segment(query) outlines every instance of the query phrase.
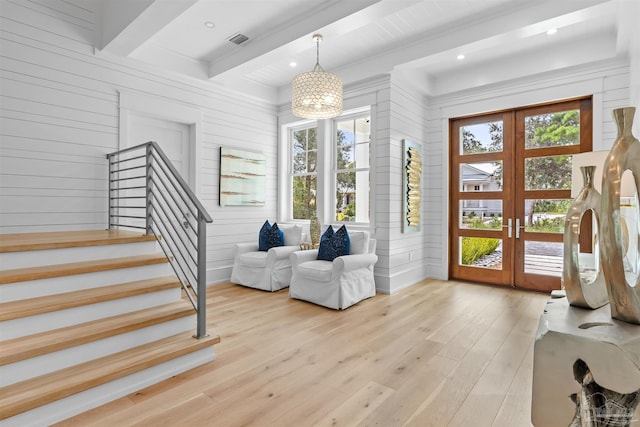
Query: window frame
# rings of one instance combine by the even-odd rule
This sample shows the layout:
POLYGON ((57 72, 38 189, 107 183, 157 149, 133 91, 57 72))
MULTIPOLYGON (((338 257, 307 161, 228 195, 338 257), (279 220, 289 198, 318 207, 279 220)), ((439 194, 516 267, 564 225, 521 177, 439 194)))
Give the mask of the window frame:
MULTIPOLYGON (((357 111, 351 111, 333 119, 331 123, 331 159, 330 186, 332 189, 329 204, 332 208, 330 216, 332 223, 367 226, 372 225, 372 196, 373 192, 372 173, 372 169, 373 125, 371 109, 361 109, 357 111), (352 172, 356 173, 366 171, 369 173, 368 222, 338 221, 336 217, 337 194, 337 173, 352 172), (369 144, 369 156, 368 167, 364 168, 342 169, 338 170, 337 145, 337 138, 338 122, 343 122, 349 120, 354 122, 359 119, 368 117, 370 121, 369 140, 365 143, 369 144)), ((354 142, 354 150, 358 143, 354 142)))
POLYGON ((350 228, 365 230, 375 230, 375 216, 375 127, 375 105, 368 103, 362 106, 344 111, 342 115, 333 119, 321 120, 293 120, 280 123, 280 147, 282 151, 279 155, 278 188, 279 199, 278 220, 282 222, 297 223, 302 225, 310 223, 308 219, 293 219, 293 189, 292 160, 293 152, 292 145, 293 131, 317 126, 317 148, 318 152, 316 169, 317 177, 317 193, 316 202, 318 218, 322 225, 346 225, 350 228), (333 133, 334 121, 339 121, 343 118, 359 114, 369 116, 371 121, 369 144, 369 222, 348 222, 335 220, 336 187, 333 164, 335 154, 333 149, 334 139, 333 133))
MULTIPOLYGON (((295 222, 298 221, 308 221, 308 219, 300 218, 294 218, 293 206, 294 199, 293 186, 294 178, 300 176, 316 176, 316 207, 318 202, 318 192, 319 168, 319 157, 320 153, 319 142, 319 128, 317 122, 309 121, 311 122, 300 123, 291 126, 287 126, 287 135, 286 139, 287 153, 287 200, 288 220, 295 222), (303 130, 307 131, 307 142, 309 129, 316 129, 316 167, 315 172, 296 173, 293 169, 294 152, 293 147, 295 133, 303 130)), ((308 159, 308 154, 310 150, 304 149, 308 159)), ((305 163, 308 167, 308 162, 305 163)))

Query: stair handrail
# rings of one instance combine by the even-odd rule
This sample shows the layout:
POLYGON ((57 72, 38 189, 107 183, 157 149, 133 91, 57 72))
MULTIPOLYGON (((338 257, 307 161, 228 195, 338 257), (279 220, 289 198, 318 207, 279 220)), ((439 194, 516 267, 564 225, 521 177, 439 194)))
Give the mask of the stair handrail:
POLYGON ((108 175, 109 188, 108 193, 108 229, 118 227, 144 229, 146 234, 154 234, 160 246, 167 257, 197 315, 197 327, 195 337, 199 339, 207 336, 206 327, 206 223, 212 223, 212 218, 156 141, 149 141, 144 143, 107 154, 109 166, 108 175), (121 201, 145 199, 144 205, 120 205, 121 201), (144 216, 129 214, 129 210, 144 209, 144 216), (144 169, 144 175, 129 175, 140 169, 144 169), (189 217, 190 213, 197 222, 195 228, 189 217), (121 182, 134 184, 122 187, 121 182), (140 180, 144 180, 144 185, 137 185, 140 180), (143 155, 135 153, 144 150, 143 155), (123 167, 125 163, 134 165, 123 167), (121 209, 128 214, 120 214, 121 209), (143 189, 145 194, 139 195, 143 189), (195 249, 195 257, 191 252, 195 249), (176 227, 176 222, 182 226, 176 227))

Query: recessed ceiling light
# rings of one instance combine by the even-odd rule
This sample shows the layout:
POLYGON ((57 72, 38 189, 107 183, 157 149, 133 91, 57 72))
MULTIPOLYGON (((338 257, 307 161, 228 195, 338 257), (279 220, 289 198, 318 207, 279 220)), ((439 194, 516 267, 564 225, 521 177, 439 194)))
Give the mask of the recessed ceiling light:
POLYGON ((551 28, 553 29, 549 29, 546 33, 548 35, 552 35, 557 33, 557 29, 555 28, 551 28))
POLYGON ((464 59, 465 57, 465 55, 463 54, 459 54, 458 56, 457 54, 457 59, 460 60, 464 59))
POLYGON ((204 25, 208 28, 213 28, 215 27, 215 23, 211 21, 208 21, 204 22, 204 25))
POLYGON ((298 64, 294 61, 291 61, 289 65, 291 66, 289 67, 296 67, 297 65, 298 64))

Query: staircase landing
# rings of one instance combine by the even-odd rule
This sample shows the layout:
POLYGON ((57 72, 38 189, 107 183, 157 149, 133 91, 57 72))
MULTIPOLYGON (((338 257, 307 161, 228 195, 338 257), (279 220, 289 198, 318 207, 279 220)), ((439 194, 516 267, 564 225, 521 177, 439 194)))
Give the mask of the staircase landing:
POLYGON ((148 241, 152 241, 157 238, 153 235, 146 235, 142 233, 125 230, 90 230, 86 231, 75 231, 32 233, 0 234, 0 253, 65 248, 91 246, 148 241))

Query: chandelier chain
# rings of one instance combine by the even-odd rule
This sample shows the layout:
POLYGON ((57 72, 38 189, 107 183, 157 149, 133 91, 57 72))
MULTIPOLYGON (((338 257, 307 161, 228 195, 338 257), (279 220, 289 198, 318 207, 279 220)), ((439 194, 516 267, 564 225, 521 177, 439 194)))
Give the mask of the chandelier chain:
POLYGON ((316 42, 316 63, 314 68, 313 71, 324 71, 319 62, 319 45, 322 40, 322 37, 318 35, 314 35, 314 38, 316 42))

